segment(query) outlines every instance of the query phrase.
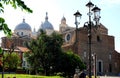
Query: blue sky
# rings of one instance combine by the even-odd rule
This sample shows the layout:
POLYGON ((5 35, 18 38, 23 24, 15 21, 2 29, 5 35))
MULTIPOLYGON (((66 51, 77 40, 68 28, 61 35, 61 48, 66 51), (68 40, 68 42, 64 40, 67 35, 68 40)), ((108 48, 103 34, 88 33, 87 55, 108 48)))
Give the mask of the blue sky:
MULTIPOLYGON (((63 17, 63 14, 66 17, 67 23, 70 26, 75 27, 74 21, 74 17, 73 15, 78 9, 81 12, 82 16, 81 21, 81 25, 80 23, 79 27, 83 26, 84 22, 88 21, 88 17, 87 15, 88 9, 85 5, 87 4, 89 0, 24 0, 26 5, 28 5, 33 11, 33 13, 31 14, 26 12, 22 12, 19 8, 15 10, 16 9, 11 8, 11 6, 7 6, 6 5, 4 14, 2 14, 0 15, 6 19, 6 23, 8 23, 8 25, 13 31, 15 27, 15 26, 22 22, 22 19, 25 18, 27 23, 33 28, 35 27, 36 29, 37 30, 41 24, 41 22, 44 22, 45 18, 45 13, 48 12, 48 15, 49 19, 48 19, 52 24, 53 25, 55 30, 57 30, 59 29, 59 25, 62 17, 63 17)), ((120 26, 119 27, 120 17, 120 0, 91 0, 92 2, 100 8, 101 8, 101 17, 100 22, 107 27, 109 31, 108 34, 112 36, 115 36, 115 49, 120 52, 120 30, 119 32, 120 26)), ((0 34, 0 36, 3 36, 3 34, 0 34)))

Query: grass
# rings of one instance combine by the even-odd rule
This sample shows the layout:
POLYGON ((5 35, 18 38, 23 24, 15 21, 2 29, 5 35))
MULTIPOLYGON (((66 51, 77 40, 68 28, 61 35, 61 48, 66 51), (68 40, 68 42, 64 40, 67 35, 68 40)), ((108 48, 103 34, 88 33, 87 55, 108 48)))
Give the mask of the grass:
MULTIPOLYGON (((44 76, 34 75, 22 74, 4 74, 4 78, 9 78, 7 77, 11 78, 15 78, 13 77, 20 78, 62 78, 59 76, 44 76)), ((2 75, 0 73, 0 78, 2 78, 2 75)))

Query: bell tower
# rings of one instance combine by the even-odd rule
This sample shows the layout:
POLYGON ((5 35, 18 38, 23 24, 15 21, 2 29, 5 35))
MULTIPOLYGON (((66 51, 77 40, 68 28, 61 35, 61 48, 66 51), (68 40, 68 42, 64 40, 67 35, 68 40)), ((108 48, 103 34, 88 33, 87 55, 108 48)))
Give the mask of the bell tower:
POLYGON ((61 24, 59 26, 59 30, 61 33, 65 31, 65 30, 68 26, 66 23, 66 19, 63 15, 63 18, 61 20, 61 24))

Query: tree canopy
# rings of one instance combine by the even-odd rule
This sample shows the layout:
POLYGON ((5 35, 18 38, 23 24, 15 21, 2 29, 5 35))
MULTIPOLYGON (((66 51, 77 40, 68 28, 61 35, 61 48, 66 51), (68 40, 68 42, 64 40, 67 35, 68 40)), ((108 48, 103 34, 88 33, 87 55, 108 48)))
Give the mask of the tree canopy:
POLYGON ((15 71, 19 65, 20 63, 20 58, 17 53, 13 52, 14 53, 9 54, 11 53, 6 53, 4 54, 4 58, 5 68, 6 68, 10 71, 15 71))
POLYGON ((62 50, 63 41, 62 36, 60 34, 54 33, 53 34, 48 36, 45 32, 41 31, 41 34, 39 35, 37 39, 34 39, 27 44, 27 46, 31 51, 31 52, 26 54, 28 59, 28 61, 32 67, 36 70, 40 69, 44 69, 43 70, 46 75, 50 75, 50 73, 54 74, 59 72, 63 72, 66 75, 73 75, 75 71, 75 68, 78 66, 81 70, 84 69, 84 65, 82 61, 81 61, 79 56, 70 51, 66 52, 64 52, 63 48, 62 50))
POLYGON ((30 65, 36 69, 43 68, 43 69, 46 74, 50 71, 47 70, 50 70, 50 66, 53 66, 53 61, 57 56, 60 52, 61 51, 61 47, 62 43, 63 43, 62 38, 61 36, 55 33, 54 32, 51 36, 45 35, 47 34, 43 31, 41 31, 41 33, 36 40, 32 39, 34 40, 31 40, 31 42, 27 44, 27 46, 31 51, 30 55, 29 53, 27 54, 29 63, 32 64, 30 65), (33 63, 34 61, 34 65, 33 63))

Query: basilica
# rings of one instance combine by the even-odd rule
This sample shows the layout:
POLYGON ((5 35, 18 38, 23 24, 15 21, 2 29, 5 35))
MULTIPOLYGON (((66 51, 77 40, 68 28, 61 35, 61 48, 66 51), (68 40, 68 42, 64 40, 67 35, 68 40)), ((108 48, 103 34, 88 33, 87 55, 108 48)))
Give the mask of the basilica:
MULTIPOLYGON (((108 29, 102 24, 100 24, 99 28, 96 30, 93 25, 91 32, 92 30, 92 45, 91 43, 92 57, 95 53, 96 54, 97 62, 96 66, 97 68, 97 74, 102 75, 106 75, 104 74, 111 75, 118 75, 120 72, 120 55, 115 49, 115 45, 114 36, 108 35, 108 29)), ((27 68, 27 63, 25 58, 24 57, 24 52, 30 51, 25 47, 25 42, 28 41, 29 41, 32 39, 36 39, 39 33, 40 34, 39 30, 41 29, 47 32, 45 33, 48 35, 49 35, 53 33, 55 31, 53 26, 48 20, 48 13, 46 13, 45 20, 40 26, 38 30, 36 32, 35 28, 32 32, 31 26, 27 23, 26 22, 24 18, 21 23, 16 26, 12 35, 12 38, 2 37, 2 42, 1 47, 6 50, 13 49, 14 47, 14 51, 18 52, 19 56, 20 55, 22 62, 21 66, 27 68)), ((60 35, 61 33, 64 40, 64 42, 62 46, 62 47, 65 51, 70 50, 71 50, 75 53, 79 55, 82 60, 86 65, 88 67, 89 58, 88 57, 89 53, 88 48, 88 34, 87 30, 84 26, 77 29, 77 36, 76 33, 76 28, 69 26, 66 22, 66 18, 63 16, 59 25, 59 31, 57 31, 60 35), (75 44, 75 43, 77 39, 77 44, 75 44)), ((94 67, 93 62, 95 62, 92 59, 92 69, 94 69, 94 67)), ((90 70, 93 72, 94 72, 94 70, 90 70)), ((87 67, 86 71, 88 69, 87 67)), ((93 57, 91 58, 93 59, 93 57)))

